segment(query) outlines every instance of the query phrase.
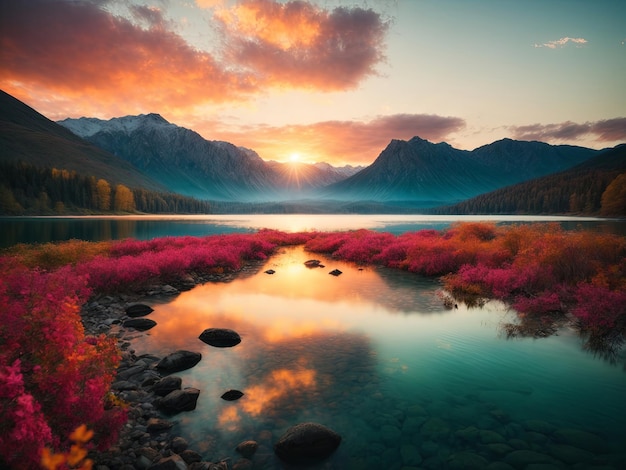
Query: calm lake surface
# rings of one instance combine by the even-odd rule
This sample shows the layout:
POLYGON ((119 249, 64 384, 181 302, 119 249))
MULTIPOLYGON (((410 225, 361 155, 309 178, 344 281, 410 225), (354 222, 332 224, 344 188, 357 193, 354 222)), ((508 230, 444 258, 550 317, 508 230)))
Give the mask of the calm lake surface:
POLYGON ((238 232, 252 232, 265 227, 289 232, 300 231, 333 231, 365 228, 380 231, 387 231, 396 234, 428 228, 443 229, 455 222, 491 220, 500 223, 556 222, 569 229, 583 227, 626 235, 626 221, 595 218, 539 216, 442 216, 408 215, 325 215, 291 214, 287 215, 214 215, 180 216, 38 217, 0 217, 0 249, 19 243, 41 243, 74 239, 97 241, 131 238, 148 239, 159 237, 188 235, 202 236, 238 232))
POLYGON ((505 462, 516 468, 626 468, 626 374, 621 365, 612 365, 583 351, 578 336, 568 328, 547 339, 505 339, 500 330, 502 323, 514 320, 516 314, 497 301, 472 310, 460 302, 457 309, 446 309, 437 295, 440 285, 436 280, 396 270, 357 266, 315 255, 326 267, 310 269, 302 264, 312 256, 301 247, 283 248, 258 271, 225 284, 208 283, 183 293, 169 303, 156 304, 150 316, 158 325, 133 340, 137 355, 152 353, 161 356, 180 349, 202 352, 203 359, 194 368, 178 373, 185 386, 201 389, 196 410, 174 415, 175 430, 208 460, 231 458, 234 464, 240 457, 234 449, 240 442, 252 439, 261 445, 252 459, 255 469, 289 469, 274 456, 272 446, 288 427, 307 420, 324 424, 342 435, 342 444, 329 459, 309 469, 399 469, 403 468, 458 469, 509 468, 497 462, 505 462), (197 339, 202 330, 212 327, 235 329, 243 341, 233 348, 213 348, 197 339), (233 402, 222 400, 221 395, 232 388, 245 392, 242 398, 233 402), (338 278, 328 274, 334 268, 344 272, 338 278))

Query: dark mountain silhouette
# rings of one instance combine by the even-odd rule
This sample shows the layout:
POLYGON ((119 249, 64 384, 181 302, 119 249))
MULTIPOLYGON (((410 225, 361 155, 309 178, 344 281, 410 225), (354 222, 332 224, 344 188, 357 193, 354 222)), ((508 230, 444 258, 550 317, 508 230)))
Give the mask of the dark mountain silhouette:
POLYGON ((626 173, 626 144, 622 144, 614 148, 601 151, 594 157, 570 169, 507 187, 472 198, 454 205, 437 208, 434 212, 444 214, 541 214, 570 213, 597 214, 601 211, 602 196, 608 185, 618 176, 626 173))
POLYGON ((50 120, 14 97, 0 90, 0 162, 21 162, 41 168, 53 168, 74 171, 80 174, 104 179, 114 184, 123 184, 131 188, 138 187, 155 190, 166 189, 152 180, 129 163, 94 145, 77 136, 65 128, 50 120))
POLYGON ((571 167, 595 155, 597 151, 581 147, 565 146, 554 146, 538 142, 526 142, 504 139, 471 151, 458 150, 445 143, 434 144, 415 136, 409 141, 393 140, 379 156, 373 164, 351 177, 327 187, 324 195, 330 199, 393 201, 412 201, 426 207, 460 201, 502 187, 571 167))
POLYGON ((262 159, 252 150, 221 141, 210 141, 193 131, 170 123, 158 114, 149 114, 111 119, 107 121, 91 118, 67 119, 59 123, 94 144, 130 162, 148 176, 164 185, 171 191, 204 199, 246 201, 266 201, 308 196, 311 189, 337 181, 346 177, 339 169, 314 165, 267 162, 262 159))

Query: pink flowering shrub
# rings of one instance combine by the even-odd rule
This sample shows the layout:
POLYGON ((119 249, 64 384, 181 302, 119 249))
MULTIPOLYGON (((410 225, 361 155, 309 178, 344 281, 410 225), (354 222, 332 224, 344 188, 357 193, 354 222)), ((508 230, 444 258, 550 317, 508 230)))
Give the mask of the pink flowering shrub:
MULTIPOLYGON (((83 277, 76 275, 71 265, 48 273, 37 269, 30 270, 18 264, 11 258, 0 258, 0 342, 0 457, 7 465, 23 468, 37 468, 43 446, 65 447, 69 433, 81 423, 96 427, 103 418, 118 426, 126 419, 123 410, 105 413, 105 401, 120 357, 113 338, 85 336, 79 313, 79 307, 87 298, 90 292, 83 277)), ((115 425, 97 437, 98 444, 105 445, 116 438, 115 425)))
POLYGON ((601 286, 597 286, 587 283, 580 283, 575 291, 576 305, 572 310, 573 315, 579 319, 584 329, 607 328, 613 328, 618 327, 622 329, 626 329, 626 291, 614 291, 601 286))
POLYGON ((547 291, 541 293, 536 296, 530 297, 520 295, 516 297, 513 304, 513 308, 519 312, 525 314, 536 315, 550 313, 560 313, 563 311, 561 298, 558 292, 551 292, 547 291))
POLYGON ((376 256, 380 254, 383 249, 394 242, 395 238, 392 234, 386 233, 375 232, 364 230, 360 230, 355 232, 333 253, 333 257, 340 259, 361 263, 371 263, 376 256))

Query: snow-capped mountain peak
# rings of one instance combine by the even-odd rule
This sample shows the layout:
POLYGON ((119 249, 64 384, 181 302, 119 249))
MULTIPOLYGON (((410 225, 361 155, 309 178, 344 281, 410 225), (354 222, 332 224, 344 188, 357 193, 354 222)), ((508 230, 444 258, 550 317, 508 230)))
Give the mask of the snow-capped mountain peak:
POLYGON ((151 113, 132 116, 118 117, 107 120, 95 118, 82 117, 77 119, 68 118, 57 122, 82 138, 86 138, 90 137, 100 132, 122 132, 129 135, 138 129, 144 127, 177 127, 170 123, 160 115, 155 113, 151 113))

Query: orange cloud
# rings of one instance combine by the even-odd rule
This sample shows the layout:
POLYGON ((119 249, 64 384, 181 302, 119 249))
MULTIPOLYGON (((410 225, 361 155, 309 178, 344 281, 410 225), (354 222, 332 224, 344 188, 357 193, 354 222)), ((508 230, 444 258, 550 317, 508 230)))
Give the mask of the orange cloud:
POLYGON ((314 88, 320 90, 340 90, 354 87, 364 78, 375 73, 374 66, 384 58, 382 51, 388 26, 376 12, 359 8, 336 8, 330 12, 303 1, 291 1, 284 4, 274 0, 244 0, 231 9, 221 11, 215 15, 222 23, 226 38, 229 57, 233 62, 248 67, 268 80, 271 84, 299 88, 314 88))
POLYGON ((240 98, 258 90, 258 84, 250 74, 243 74, 225 69, 208 53, 194 49, 179 36, 167 30, 158 10, 139 7, 133 9, 133 14, 151 25, 146 30, 123 18, 114 16, 91 3, 37 0, 26 2, 7 2, 3 8, 0 38, 0 44, 3 54, 0 76, 6 91, 37 89, 72 100, 76 109, 95 103, 101 108, 109 108, 112 101, 123 107, 125 113, 147 110, 166 111, 171 108, 191 106, 200 101, 222 101, 240 98))
POLYGON ((235 130, 222 128, 219 123, 210 124, 204 128, 199 123, 197 130, 212 138, 222 139, 256 150, 262 158, 281 160, 293 152, 298 152, 304 160, 321 161, 337 164, 370 164, 388 144, 393 139, 409 139, 416 136, 435 142, 446 140, 451 134, 465 128, 465 122, 462 118, 423 114, 397 114, 378 117, 369 121, 325 121, 306 125, 268 126, 247 126, 235 130))
POLYGON ((53 119, 75 115, 123 115, 147 112, 171 113, 205 104, 247 100, 273 86, 334 90, 352 87, 373 72, 373 66, 382 59, 383 38, 387 28, 378 15, 371 10, 337 8, 330 13, 300 1, 283 4, 268 0, 244 1, 228 10, 213 2, 199 2, 215 9, 215 24, 206 26, 216 28, 222 33, 222 41, 217 41, 213 52, 196 49, 172 29, 158 8, 129 5, 130 18, 116 16, 103 8, 107 1, 31 0, 27 2, 1 0, 0 33, 0 84, 5 91, 28 102, 53 119))

